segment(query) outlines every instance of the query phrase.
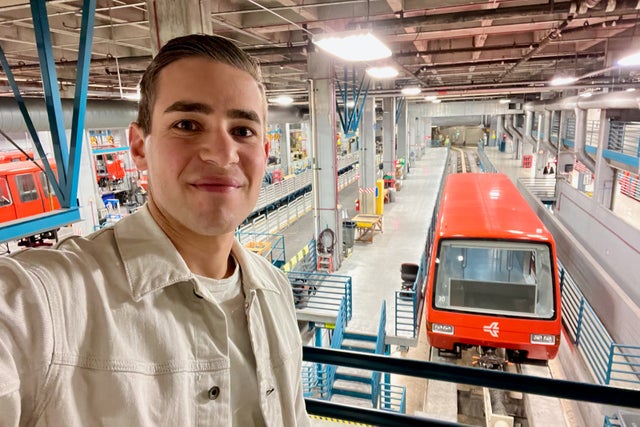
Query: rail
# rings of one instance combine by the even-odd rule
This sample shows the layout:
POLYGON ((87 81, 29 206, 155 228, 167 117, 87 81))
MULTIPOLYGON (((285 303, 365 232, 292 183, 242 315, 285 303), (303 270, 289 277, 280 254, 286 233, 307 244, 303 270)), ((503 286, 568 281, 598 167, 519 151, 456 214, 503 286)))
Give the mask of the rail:
POLYGON ((411 289, 403 289, 395 292, 395 336, 415 339, 418 335, 419 322, 422 308, 424 295, 423 290, 427 273, 426 252, 423 252, 416 277, 411 289))
POLYGON ((541 178, 529 178, 523 177, 518 179, 529 191, 544 203, 553 203, 556 199, 556 179, 554 175, 541 178))
POLYGON ((235 234, 239 243, 256 253, 263 256, 268 259, 271 263, 277 267, 283 266, 285 262, 285 249, 284 236, 280 233, 273 234, 267 233, 261 233, 237 231, 235 234))
MULTIPOLYGON (((597 403, 612 406, 618 408, 622 407, 640 409, 640 391, 616 387, 545 378, 527 375, 409 359, 356 352, 305 346, 303 350, 303 360, 310 362, 344 366, 362 369, 374 370, 419 378, 425 378, 535 394, 566 399, 597 403)), ((311 414, 382 426, 455 426, 460 424, 372 409, 343 405, 306 398, 306 409, 311 414)))
MULTIPOLYGON (((376 341, 375 354, 385 354, 385 340, 386 318, 386 301, 383 301, 381 309, 378 331, 376 341)), ((371 379, 372 391, 371 400, 372 398, 372 405, 374 408, 378 407, 380 392, 380 385, 381 371, 373 371, 371 379)))
POLYGON ((574 281, 562 266, 560 265, 562 294, 563 318, 563 323, 571 340, 576 346, 594 378, 600 384, 609 385, 614 384, 620 386, 624 385, 628 387, 640 388, 640 346, 623 345, 615 343, 583 295, 574 281))
POLYGON ((351 321, 353 306, 352 284, 351 277, 342 275, 330 274, 316 272, 296 271, 290 271, 286 273, 292 286, 305 286, 313 292, 307 296, 303 304, 298 305, 297 320, 312 321, 320 323, 335 323, 341 309, 344 299, 345 309, 345 322, 351 321))
POLYGON ((483 144, 478 144, 477 149, 478 158, 480 167, 483 172, 492 173, 498 172, 497 170, 493 165, 486 154, 484 150, 483 144))

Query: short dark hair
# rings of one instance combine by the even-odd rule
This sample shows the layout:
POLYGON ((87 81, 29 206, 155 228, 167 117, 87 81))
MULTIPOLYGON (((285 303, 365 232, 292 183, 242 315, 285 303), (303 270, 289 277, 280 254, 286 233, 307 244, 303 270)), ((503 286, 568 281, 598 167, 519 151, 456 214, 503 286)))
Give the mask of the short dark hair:
POLYGON ((163 68, 178 60, 191 57, 203 57, 232 66, 248 73, 254 78, 262 92, 265 107, 264 111, 266 121, 266 101, 260 68, 257 62, 232 42, 224 38, 215 35, 193 34, 175 38, 166 43, 159 51, 145 71, 140 82, 140 97, 137 122, 147 136, 151 130, 151 118, 156 95, 156 84, 158 76, 163 68))

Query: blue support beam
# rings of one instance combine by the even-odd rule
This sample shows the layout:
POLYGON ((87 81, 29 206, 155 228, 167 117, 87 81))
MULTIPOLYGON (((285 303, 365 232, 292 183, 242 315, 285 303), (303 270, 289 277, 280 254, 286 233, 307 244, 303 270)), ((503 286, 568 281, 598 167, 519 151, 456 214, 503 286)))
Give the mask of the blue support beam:
POLYGON ((50 213, 33 216, 25 220, 12 221, 4 224, 0 229, 0 242, 6 242, 20 239, 20 238, 37 234, 51 230, 56 230, 61 227, 81 220, 80 212, 78 208, 72 208, 70 209, 61 209, 50 213))
MULTIPOLYGON (((84 127, 88 88, 88 83, 93 33, 93 26, 97 0, 85 0, 83 3, 80 39, 79 45, 76 81, 70 145, 70 156, 67 171, 66 169, 67 180, 66 192, 71 196, 76 195, 78 190, 80 164, 82 148, 82 138, 84 127)), ((77 197, 70 197, 69 206, 74 207, 78 206, 77 197)))
MULTIPOLYGON (((45 0, 34 0, 30 2, 39 59, 46 106, 47 110, 55 160, 57 165, 59 186, 65 189, 67 182, 68 149, 63 118, 63 114, 55 66, 55 59, 53 53, 45 0)), ((62 206, 68 206, 67 194, 63 191, 58 197, 62 206)))
POLYGON ((346 135, 354 133, 358 127, 364 110, 364 106, 368 92, 369 84, 369 78, 364 74, 358 87, 355 82, 355 69, 352 70, 352 81, 351 88, 354 105, 352 109, 347 105, 349 92, 348 75, 346 67, 344 68, 344 80, 345 84, 344 89, 340 82, 336 77, 338 92, 336 100, 336 109, 338 113, 342 131, 346 135), (342 103, 344 107, 344 111, 340 109, 338 99, 342 99, 342 103))

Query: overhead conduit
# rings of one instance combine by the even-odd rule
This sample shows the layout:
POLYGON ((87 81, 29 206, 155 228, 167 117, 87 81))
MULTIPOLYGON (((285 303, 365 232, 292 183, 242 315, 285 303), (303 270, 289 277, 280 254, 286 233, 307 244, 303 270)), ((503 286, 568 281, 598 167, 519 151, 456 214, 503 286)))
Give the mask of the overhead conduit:
MULTIPOLYGON (((124 100, 88 100, 86 109, 85 122, 85 129, 108 129, 125 128, 137 118, 137 102, 124 100)), ((26 130, 24 119, 16 103, 13 98, 0 98, 0 128, 5 132, 21 132, 26 130)), ((43 99, 25 98, 25 104, 34 126, 37 131, 50 131, 50 126, 46 106, 43 99)), ((73 99, 63 99, 62 104, 65 128, 70 130, 73 111, 73 99)))

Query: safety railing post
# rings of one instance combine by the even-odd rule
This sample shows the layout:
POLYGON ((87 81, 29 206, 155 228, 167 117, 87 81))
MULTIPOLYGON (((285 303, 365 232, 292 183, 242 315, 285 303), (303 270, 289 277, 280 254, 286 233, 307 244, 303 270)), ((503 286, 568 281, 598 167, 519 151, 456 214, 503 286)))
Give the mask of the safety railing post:
POLYGON ((580 303, 576 324, 576 337, 575 342, 577 347, 580 343, 581 334, 582 326, 582 321, 584 313, 584 310, 585 300, 583 296, 580 301, 580 303))

